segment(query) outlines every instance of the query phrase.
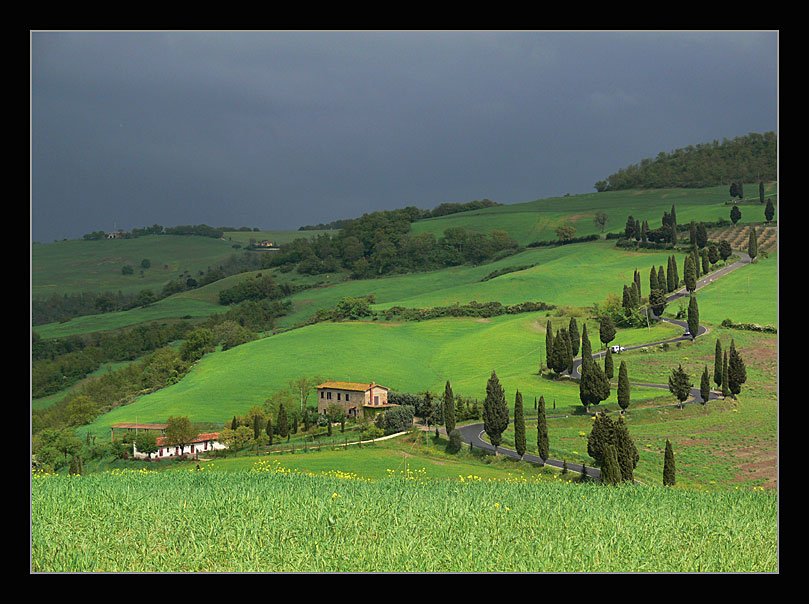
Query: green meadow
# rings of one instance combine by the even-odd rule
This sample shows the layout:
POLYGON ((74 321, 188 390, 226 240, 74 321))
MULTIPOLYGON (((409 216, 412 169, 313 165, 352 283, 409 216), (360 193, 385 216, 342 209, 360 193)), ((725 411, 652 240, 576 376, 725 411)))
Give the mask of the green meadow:
MULTIPOLYGON (((96 434, 104 432, 113 423, 128 421, 159 421, 173 415, 189 415, 194 421, 221 422, 267 400, 274 392, 287 386, 287 381, 305 375, 316 375, 326 379, 376 382, 398 391, 411 392, 431 391, 439 395, 448 379, 457 394, 481 400, 485 397, 485 385, 493 369, 497 373, 512 403, 517 389, 530 397, 542 395, 559 408, 575 409, 580 400, 576 382, 551 380, 538 375, 540 359, 544 361, 544 335, 547 313, 526 313, 479 320, 468 318, 439 319, 421 322, 389 323, 380 321, 324 323, 288 331, 239 346, 230 350, 206 355, 181 382, 143 397, 100 417, 86 429, 96 434)), ((619 336, 625 345, 640 344, 650 337, 659 340, 676 336, 680 331, 661 323, 650 331, 646 329, 622 331, 619 336)), ((656 389, 646 389, 645 396, 656 398, 666 393, 656 389)), ((567 325, 567 319, 556 319, 554 325, 567 325)), ((597 335, 596 323, 587 328, 597 335)), ((595 334, 591 340, 598 347, 595 334)))
POLYGON ((212 238, 195 236, 152 235, 131 239, 118 239, 93 241, 73 240, 34 245, 31 249, 31 263, 32 297, 90 292, 94 293, 117 292, 136 294, 143 289, 160 290, 167 283, 187 271, 193 276, 223 262, 235 252, 230 242, 212 238), (132 265, 134 274, 124 275, 121 270, 124 265, 132 265), (141 261, 149 259, 150 268, 141 269, 141 261))

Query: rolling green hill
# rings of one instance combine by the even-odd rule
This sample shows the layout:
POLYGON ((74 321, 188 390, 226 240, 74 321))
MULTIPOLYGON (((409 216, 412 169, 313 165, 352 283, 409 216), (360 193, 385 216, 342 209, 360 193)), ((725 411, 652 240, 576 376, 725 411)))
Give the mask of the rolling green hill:
MULTIPOLYGON (((693 220, 708 222, 723 218, 729 221, 730 207, 723 203, 729 200, 728 187, 721 186, 695 189, 660 189, 613 191, 543 199, 474 211, 415 222, 412 227, 413 234, 429 232, 438 237, 446 228, 463 227, 470 231, 488 233, 493 229, 503 229, 523 246, 535 241, 557 240, 556 228, 565 223, 575 226, 577 237, 601 232, 601 228, 594 223, 595 212, 603 212, 608 214, 605 232, 622 232, 628 215, 641 221, 648 220, 651 229, 659 227, 663 213, 675 206, 678 224, 683 225, 693 220)), ((764 207, 755 202, 747 202, 740 206, 742 213, 741 222, 764 222, 764 207)), ((777 183, 765 183, 765 196, 777 195, 777 183)), ((746 186, 749 199, 758 186, 751 184, 746 186)))
MULTIPOLYGON (((559 306, 558 310, 474 320, 470 318, 401 323, 379 321, 327 323, 286 331, 222 352, 208 353, 180 383, 142 397, 101 417, 79 431, 105 436, 110 425, 122 421, 160 422, 172 415, 188 415, 192 420, 220 423, 261 403, 292 379, 305 375, 380 383, 400 391, 440 393, 447 379, 457 394, 482 400, 487 377, 496 369, 512 406, 517 388, 530 400, 540 395, 560 412, 573 412, 580 406, 577 384, 540 378, 536 373, 544 347, 544 326, 550 318, 555 329, 569 321, 566 311, 604 302, 608 293, 619 294, 637 268, 646 295, 650 266, 665 266, 670 251, 623 251, 607 240, 557 247, 530 248, 495 262, 365 280, 342 280, 345 273, 311 276, 269 270, 277 279, 317 285, 291 297, 295 311, 278 325, 287 329, 322 308, 330 308, 343 297, 375 294, 375 308, 444 306, 456 303, 497 301, 507 305, 536 300, 559 306), (493 272, 511 267, 527 267, 485 281, 493 272)), ((599 231, 591 216, 599 210, 608 213, 607 231, 621 231, 629 213, 658 227, 661 215, 675 204, 679 223, 728 217, 725 187, 683 191, 619 191, 546 200, 463 213, 413 223, 411 232, 441 232, 450 226, 506 230, 523 243, 556 237, 554 230, 563 220, 576 223, 578 236, 599 231)), ((726 346, 732 336, 746 347, 750 380, 738 411, 717 411, 712 418, 715 426, 738 426, 741 419, 762 426, 764 459, 777 447, 775 424, 777 397, 767 385, 777 382, 777 365, 772 363, 774 337, 719 328, 721 320, 777 325, 777 254, 772 254, 700 291, 701 319, 726 346)), ((230 242, 197 238, 155 236, 123 241, 71 242, 40 247, 32 272, 33 290, 73 286, 75 292, 93 282, 119 286, 128 279, 144 282, 137 274, 124 277, 110 267, 125 256, 101 245, 133 244, 116 248, 139 265, 139 257, 164 258, 150 252, 149 243, 160 249, 172 271, 189 271, 227 257, 234 251, 230 242), (62 267, 73 277, 61 277, 62 267)), ((107 330, 157 319, 185 317, 202 318, 225 309, 217 304, 219 291, 259 272, 255 271, 175 295, 143 309, 84 317, 36 329, 45 338, 107 330)), ((676 349, 627 354, 631 380, 664 383, 673 363, 683 362, 692 376, 712 360, 713 335, 676 349)), ((670 437, 683 447, 701 430, 698 416, 686 421, 668 421, 642 430, 649 438, 670 437)), ((560 425, 554 453, 572 460, 584 456, 580 440, 581 427, 574 421, 560 425)), ((680 333, 663 323, 651 329, 622 330, 615 342, 628 345, 667 339, 680 333)), ((633 388, 633 411, 673 400, 666 390, 633 388)), ((692 484, 715 479, 709 458, 695 451, 688 459, 697 468, 690 473, 692 484)), ((720 447, 736 456, 746 441, 735 427, 720 447)), ((742 206, 743 222, 762 222, 764 208, 755 203, 742 206)), ((740 479, 740 484, 772 484, 772 478, 753 473, 740 479)), ((589 324, 591 343, 599 349, 596 324, 589 324)), ((726 467, 737 468, 740 463, 732 461, 726 467)), ((655 478, 655 465, 646 474, 655 478)), ((616 403, 614 389, 608 405, 616 403)))

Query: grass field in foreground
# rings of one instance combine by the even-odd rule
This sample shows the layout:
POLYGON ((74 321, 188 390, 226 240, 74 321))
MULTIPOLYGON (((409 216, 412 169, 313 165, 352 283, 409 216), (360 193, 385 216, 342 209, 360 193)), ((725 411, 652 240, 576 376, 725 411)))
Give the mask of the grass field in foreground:
POLYGON ((227 473, 214 471, 105 473, 79 477, 38 475, 31 480, 31 571, 40 572, 286 571, 291 572, 530 572, 545 571, 568 572, 776 572, 778 568, 777 497, 768 492, 735 490, 707 493, 660 487, 584 485, 543 478, 523 480, 425 480, 416 475, 368 481, 346 474, 319 476, 290 472, 270 462, 249 471, 227 473))

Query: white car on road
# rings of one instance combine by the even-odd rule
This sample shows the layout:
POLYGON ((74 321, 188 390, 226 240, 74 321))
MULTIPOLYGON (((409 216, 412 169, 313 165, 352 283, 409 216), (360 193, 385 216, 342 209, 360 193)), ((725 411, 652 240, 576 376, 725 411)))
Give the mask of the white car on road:
POLYGON ((611 352, 614 353, 620 353, 626 350, 626 348, 618 345, 615 345, 611 346, 611 352))

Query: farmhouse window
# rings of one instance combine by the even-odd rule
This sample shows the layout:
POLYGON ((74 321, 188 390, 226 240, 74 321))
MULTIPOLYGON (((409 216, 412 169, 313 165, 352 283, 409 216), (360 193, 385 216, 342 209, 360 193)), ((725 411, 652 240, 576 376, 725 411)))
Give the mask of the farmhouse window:
POLYGON ((341 393, 338 392, 337 395, 337 400, 340 401, 341 399, 341 393))
POLYGON ((374 396, 374 405, 378 405, 379 403, 379 398, 378 396, 374 396))
POLYGON ((345 393, 345 401, 349 401, 349 393, 345 393))
POLYGON ((330 400, 332 399, 332 392, 327 392, 327 399, 330 400))

